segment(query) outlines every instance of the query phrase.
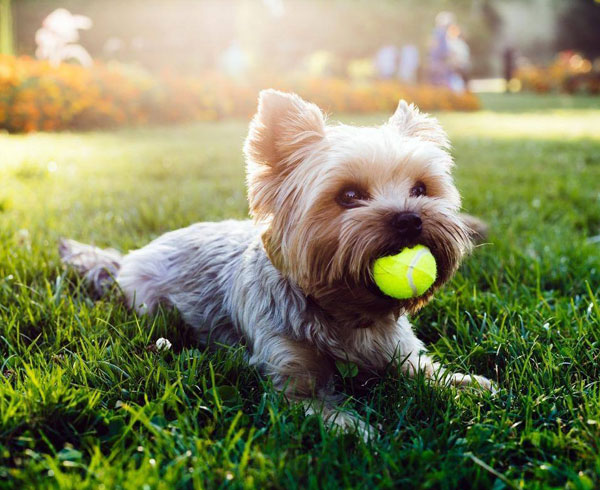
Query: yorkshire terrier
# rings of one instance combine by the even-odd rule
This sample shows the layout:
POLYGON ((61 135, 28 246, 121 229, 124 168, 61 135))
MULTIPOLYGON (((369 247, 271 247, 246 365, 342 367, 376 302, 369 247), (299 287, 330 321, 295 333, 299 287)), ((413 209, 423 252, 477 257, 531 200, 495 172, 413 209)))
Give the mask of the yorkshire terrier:
POLYGON ((354 362, 360 369, 380 372, 394 363, 409 376, 420 372, 432 381, 491 390, 493 384, 484 377, 448 372, 428 356, 422 342, 415 335, 407 317, 428 303, 435 291, 450 279, 476 235, 484 232, 479 220, 459 213, 460 197, 451 175, 453 160, 448 151, 448 137, 437 120, 402 101, 389 121, 380 127, 355 127, 341 124, 327 125, 321 109, 295 95, 267 89, 260 94, 257 114, 252 120, 244 147, 247 166, 248 200, 252 221, 204 222, 164 234, 141 249, 122 255, 113 249, 105 250, 64 239, 59 247, 62 260, 80 272, 100 295, 115 280, 132 310, 150 314, 160 305, 177 309, 186 323, 196 330, 203 341, 246 345, 250 364, 256 366, 289 398, 303 401, 310 412, 319 411, 327 423, 368 432, 368 425, 338 409, 332 383, 336 360, 354 362), (436 259, 438 275, 434 285, 422 297, 399 300, 383 295, 375 285, 371 273, 374 260, 417 244, 427 245, 436 259))

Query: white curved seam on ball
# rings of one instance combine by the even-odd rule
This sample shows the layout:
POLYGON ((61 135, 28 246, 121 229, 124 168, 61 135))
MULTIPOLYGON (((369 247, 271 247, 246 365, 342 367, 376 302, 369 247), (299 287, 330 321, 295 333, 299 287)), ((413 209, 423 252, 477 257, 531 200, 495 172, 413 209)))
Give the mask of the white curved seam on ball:
POLYGON ((411 262, 408 268, 406 275, 411 289, 414 297, 418 295, 418 291, 413 279, 413 275, 412 273, 414 268, 420 259, 427 251, 426 249, 420 249, 415 256, 411 262))

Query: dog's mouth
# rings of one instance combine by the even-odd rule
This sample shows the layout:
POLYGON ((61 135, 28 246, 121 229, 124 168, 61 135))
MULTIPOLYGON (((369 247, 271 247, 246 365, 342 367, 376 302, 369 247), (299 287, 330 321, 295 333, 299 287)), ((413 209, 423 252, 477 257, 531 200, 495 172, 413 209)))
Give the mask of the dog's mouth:
MULTIPOLYGON (((370 261, 368 265, 368 273, 366 274, 367 280, 363 287, 377 297, 397 302, 401 302, 406 300, 392 298, 381 291, 374 281, 372 273, 375 261, 380 258, 398 254, 407 248, 411 248, 420 245, 426 246, 431 252, 435 259, 439 269, 443 262, 440 257, 439 246, 429 240, 421 239, 415 240, 400 240, 393 244, 384 246, 378 251, 370 261)), ((441 276, 438 272, 438 278, 433 285, 432 288, 438 285, 440 281, 441 276)))

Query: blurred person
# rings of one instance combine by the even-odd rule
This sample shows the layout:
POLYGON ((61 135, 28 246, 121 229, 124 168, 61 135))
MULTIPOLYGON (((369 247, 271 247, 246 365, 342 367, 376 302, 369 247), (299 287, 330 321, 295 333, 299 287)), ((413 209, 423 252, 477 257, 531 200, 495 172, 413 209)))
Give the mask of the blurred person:
POLYGON ((402 47, 400 55, 400 64, 398 74, 401 80, 408 83, 415 83, 417 82, 420 60, 418 48, 413 43, 402 47))
POLYGON ((449 84, 452 89, 457 92, 461 92, 465 91, 468 83, 469 74, 471 67, 471 54, 470 49, 463 36, 460 27, 456 24, 451 24, 447 31, 448 57, 449 71, 449 84))
POLYGON ((229 76, 235 78, 239 78, 245 75, 249 66, 248 58, 246 54, 242 49, 237 41, 234 40, 221 56, 220 65, 223 72, 229 76))
POLYGON ((455 17, 451 12, 439 12, 436 17, 435 22, 435 26, 433 30, 432 35, 429 53, 429 70, 430 82, 435 85, 440 85, 449 86, 450 77, 449 58, 448 33, 448 29, 454 22, 455 17))
POLYGON ((375 64, 378 77, 382 79, 390 79, 395 78, 398 70, 399 56, 398 48, 393 45, 385 45, 379 49, 375 57, 375 64))
POLYGON ((506 92, 509 92, 509 82, 514 78, 514 74, 516 63, 516 51, 512 46, 507 46, 503 51, 503 56, 502 54, 503 62, 503 67, 504 77, 506 81, 506 92))

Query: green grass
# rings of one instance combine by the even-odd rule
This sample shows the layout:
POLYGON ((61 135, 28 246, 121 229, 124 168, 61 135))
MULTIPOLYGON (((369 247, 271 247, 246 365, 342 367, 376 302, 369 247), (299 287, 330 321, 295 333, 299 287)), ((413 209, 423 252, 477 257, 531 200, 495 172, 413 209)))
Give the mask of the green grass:
POLYGON ((600 98, 596 96, 592 96, 580 95, 575 97, 564 94, 545 94, 519 93, 517 94, 480 94, 479 96, 482 101, 484 108, 498 112, 507 112, 518 113, 548 111, 576 109, 600 109, 600 98))
MULTIPOLYGON (((440 115, 452 138, 457 165, 456 174, 466 210, 489 221, 492 235, 465 263, 456 277, 414 321, 421 337, 429 343, 434 354, 450 367, 489 376, 501 389, 496 396, 436 388, 421 380, 393 375, 364 383, 358 378, 340 378, 338 388, 350 397, 349 406, 383 429, 377 439, 366 444, 354 436, 326 433, 318 417, 305 417, 300 409, 282 399, 245 363, 239 348, 206 353, 173 313, 165 312, 154 318, 138 317, 110 299, 93 303, 74 276, 60 268, 55 244, 61 235, 125 250, 142 245, 163 232, 196 221, 247 216, 241 148, 247 123, 238 121, 167 128, 77 134, 0 135, 0 487, 111 488, 269 487, 280 488, 314 487, 533 488, 562 487, 585 489, 600 486, 600 244, 588 239, 600 233, 600 99, 561 99, 509 96, 511 112, 500 98, 485 98, 491 112, 440 115), (159 354, 148 348, 161 336, 172 340, 173 350, 159 354)), ((342 117, 360 123, 382 122, 383 115, 342 117)))

